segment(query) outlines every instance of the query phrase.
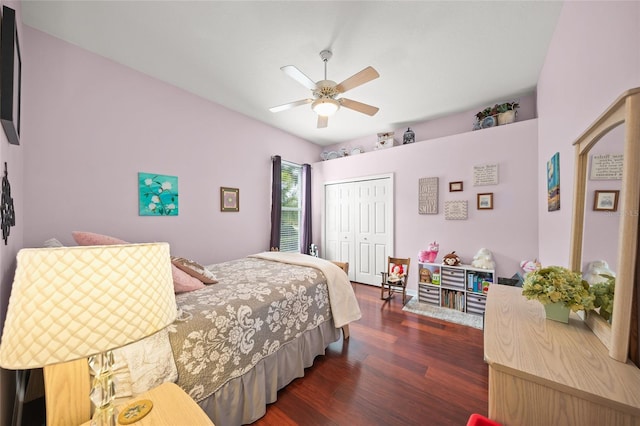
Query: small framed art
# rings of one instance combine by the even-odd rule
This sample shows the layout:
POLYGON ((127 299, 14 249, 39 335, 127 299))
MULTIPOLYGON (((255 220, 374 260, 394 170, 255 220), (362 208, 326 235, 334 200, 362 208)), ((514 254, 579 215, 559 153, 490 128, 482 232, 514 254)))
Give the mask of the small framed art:
POLYGON ((458 192, 463 191, 463 182, 461 181, 457 181, 455 182, 449 182, 449 192, 458 192))
POLYGON ((609 211, 613 212, 617 211, 618 200, 619 194, 619 190, 596 190, 594 194, 594 204, 593 211, 609 211))
POLYGON ((220 203, 222 212, 239 212, 239 188, 220 187, 220 203))
POLYGON ((489 210, 493 209, 493 193, 478 193, 477 196, 477 209, 480 210, 486 209, 489 210))

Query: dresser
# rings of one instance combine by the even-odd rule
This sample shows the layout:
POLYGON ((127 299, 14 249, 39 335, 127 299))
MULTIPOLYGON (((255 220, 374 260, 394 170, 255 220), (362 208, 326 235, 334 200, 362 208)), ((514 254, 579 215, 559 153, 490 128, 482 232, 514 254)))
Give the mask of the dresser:
POLYGON ((485 315, 484 348, 485 360, 489 366, 489 418, 508 426, 571 425, 615 425, 640 426, 640 369, 631 363, 621 363, 609 357, 607 349, 577 315, 572 313, 568 324, 545 319, 543 306, 538 301, 530 301, 521 295, 522 288, 493 284, 488 293, 485 315))

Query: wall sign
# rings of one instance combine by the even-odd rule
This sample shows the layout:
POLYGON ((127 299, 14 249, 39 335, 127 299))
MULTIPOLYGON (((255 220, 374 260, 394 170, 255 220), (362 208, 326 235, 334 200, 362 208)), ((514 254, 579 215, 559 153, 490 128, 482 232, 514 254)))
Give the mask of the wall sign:
POLYGON ((438 177, 431 177, 429 178, 423 178, 419 179, 419 214, 438 214, 438 177))
POLYGON ((446 201, 444 204, 445 220, 466 220, 468 217, 468 208, 466 199, 459 201, 446 201))
POLYGON ((489 164, 485 165, 474 166, 473 175, 473 186, 498 185, 498 164, 489 164))
POLYGON ((590 180, 621 180, 622 178, 623 164, 624 154, 600 154, 591 156, 590 180))

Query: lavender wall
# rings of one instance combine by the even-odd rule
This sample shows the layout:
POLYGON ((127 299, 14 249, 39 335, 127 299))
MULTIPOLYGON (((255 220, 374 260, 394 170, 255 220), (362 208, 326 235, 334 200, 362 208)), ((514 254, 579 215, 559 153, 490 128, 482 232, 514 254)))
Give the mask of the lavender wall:
MULTIPOLYGON (((546 182, 544 173, 538 176, 539 235, 540 259, 545 264, 568 265, 573 190, 574 160, 573 142, 621 93, 630 88, 640 86, 640 2, 627 2, 602 1, 598 2, 565 2, 540 76, 538 88, 539 139, 538 160, 540 169, 555 152, 560 152, 561 210, 547 213, 545 198, 546 182)), ((606 231, 603 227, 601 236, 606 237, 606 231)))
POLYGON ((537 119, 503 126, 369 152, 314 164, 314 234, 319 243, 322 234, 323 214, 323 184, 327 182, 365 176, 393 173, 395 186, 395 256, 414 258, 410 273, 413 277, 408 289, 414 293, 417 289, 417 252, 434 239, 440 243, 439 261, 445 253, 455 250, 465 263, 470 263, 478 249, 486 247, 494 253, 498 275, 509 277, 519 270, 519 261, 537 256, 537 177, 539 170, 537 163, 537 119), (439 215, 418 215, 418 180, 423 177, 439 177, 439 215), (473 165, 499 164, 499 185, 473 187, 473 165), (468 220, 460 221, 444 219, 444 200, 468 200, 468 220), (481 211, 476 210, 476 193, 494 192, 494 210, 481 211), (463 181, 465 191, 449 193, 447 186, 449 181, 463 181))
POLYGON ((25 79, 24 108, 29 117, 29 138, 25 145, 25 246, 40 246, 48 238, 55 237, 67 244, 72 244, 71 231, 82 230, 108 234, 133 242, 169 241, 173 254, 191 258, 204 263, 212 263, 240 257, 268 249, 270 222, 270 155, 279 154, 288 160, 300 163, 316 161, 321 150, 318 146, 263 124, 38 31, 25 25, 25 79), (145 172, 179 176, 179 217, 138 217, 137 172, 145 172), (240 213, 219 212, 219 190, 221 186, 240 188, 240 213))

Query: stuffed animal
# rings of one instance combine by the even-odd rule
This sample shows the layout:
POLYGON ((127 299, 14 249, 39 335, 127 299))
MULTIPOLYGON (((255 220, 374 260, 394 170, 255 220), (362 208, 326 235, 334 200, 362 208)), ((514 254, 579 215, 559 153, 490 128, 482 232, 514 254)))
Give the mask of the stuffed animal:
POLYGON ((525 273, 525 276, 530 272, 537 270, 541 268, 541 263, 536 259, 532 261, 523 261, 519 264, 525 273))
POLYGON ((481 248, 476 254, 473 258, 472 265, 474 267, 484 269, 495 269, 495 262, 493 258, 492 252, 485 248, 481 248))
POLYGON ((591 285, 607 281, 607 278, 601 275, 607 275, 615 278, 616 274, 609 267, 607 262, 603 260, 591 261, 587 266, 586 271, 583 275, 583 279, 591 285))
POLYGON ((420 282, 425 283, 432 283, 432 275, 430 270, 426 268, 421 268, 419 274, 420 278, 420 282))
POLYGON ((439 251, 439 244, 435 241, 428 245, 427 250, 421 250, 418 255, 419 261, 422 263, 431 263, 435 262, 437 255, 439 251))
POLYGON ((393 265, 389 276, 389 281, 399 281, 405 274, 404 270, 402 265, 393 265))
POLYGON ((455 251, 452 251, 452 252, 448 254, 443 257, 443 264, 449 266, 455 266, 460 265, 461 261, 460 257, 456 254, 455 255, 455 251))

